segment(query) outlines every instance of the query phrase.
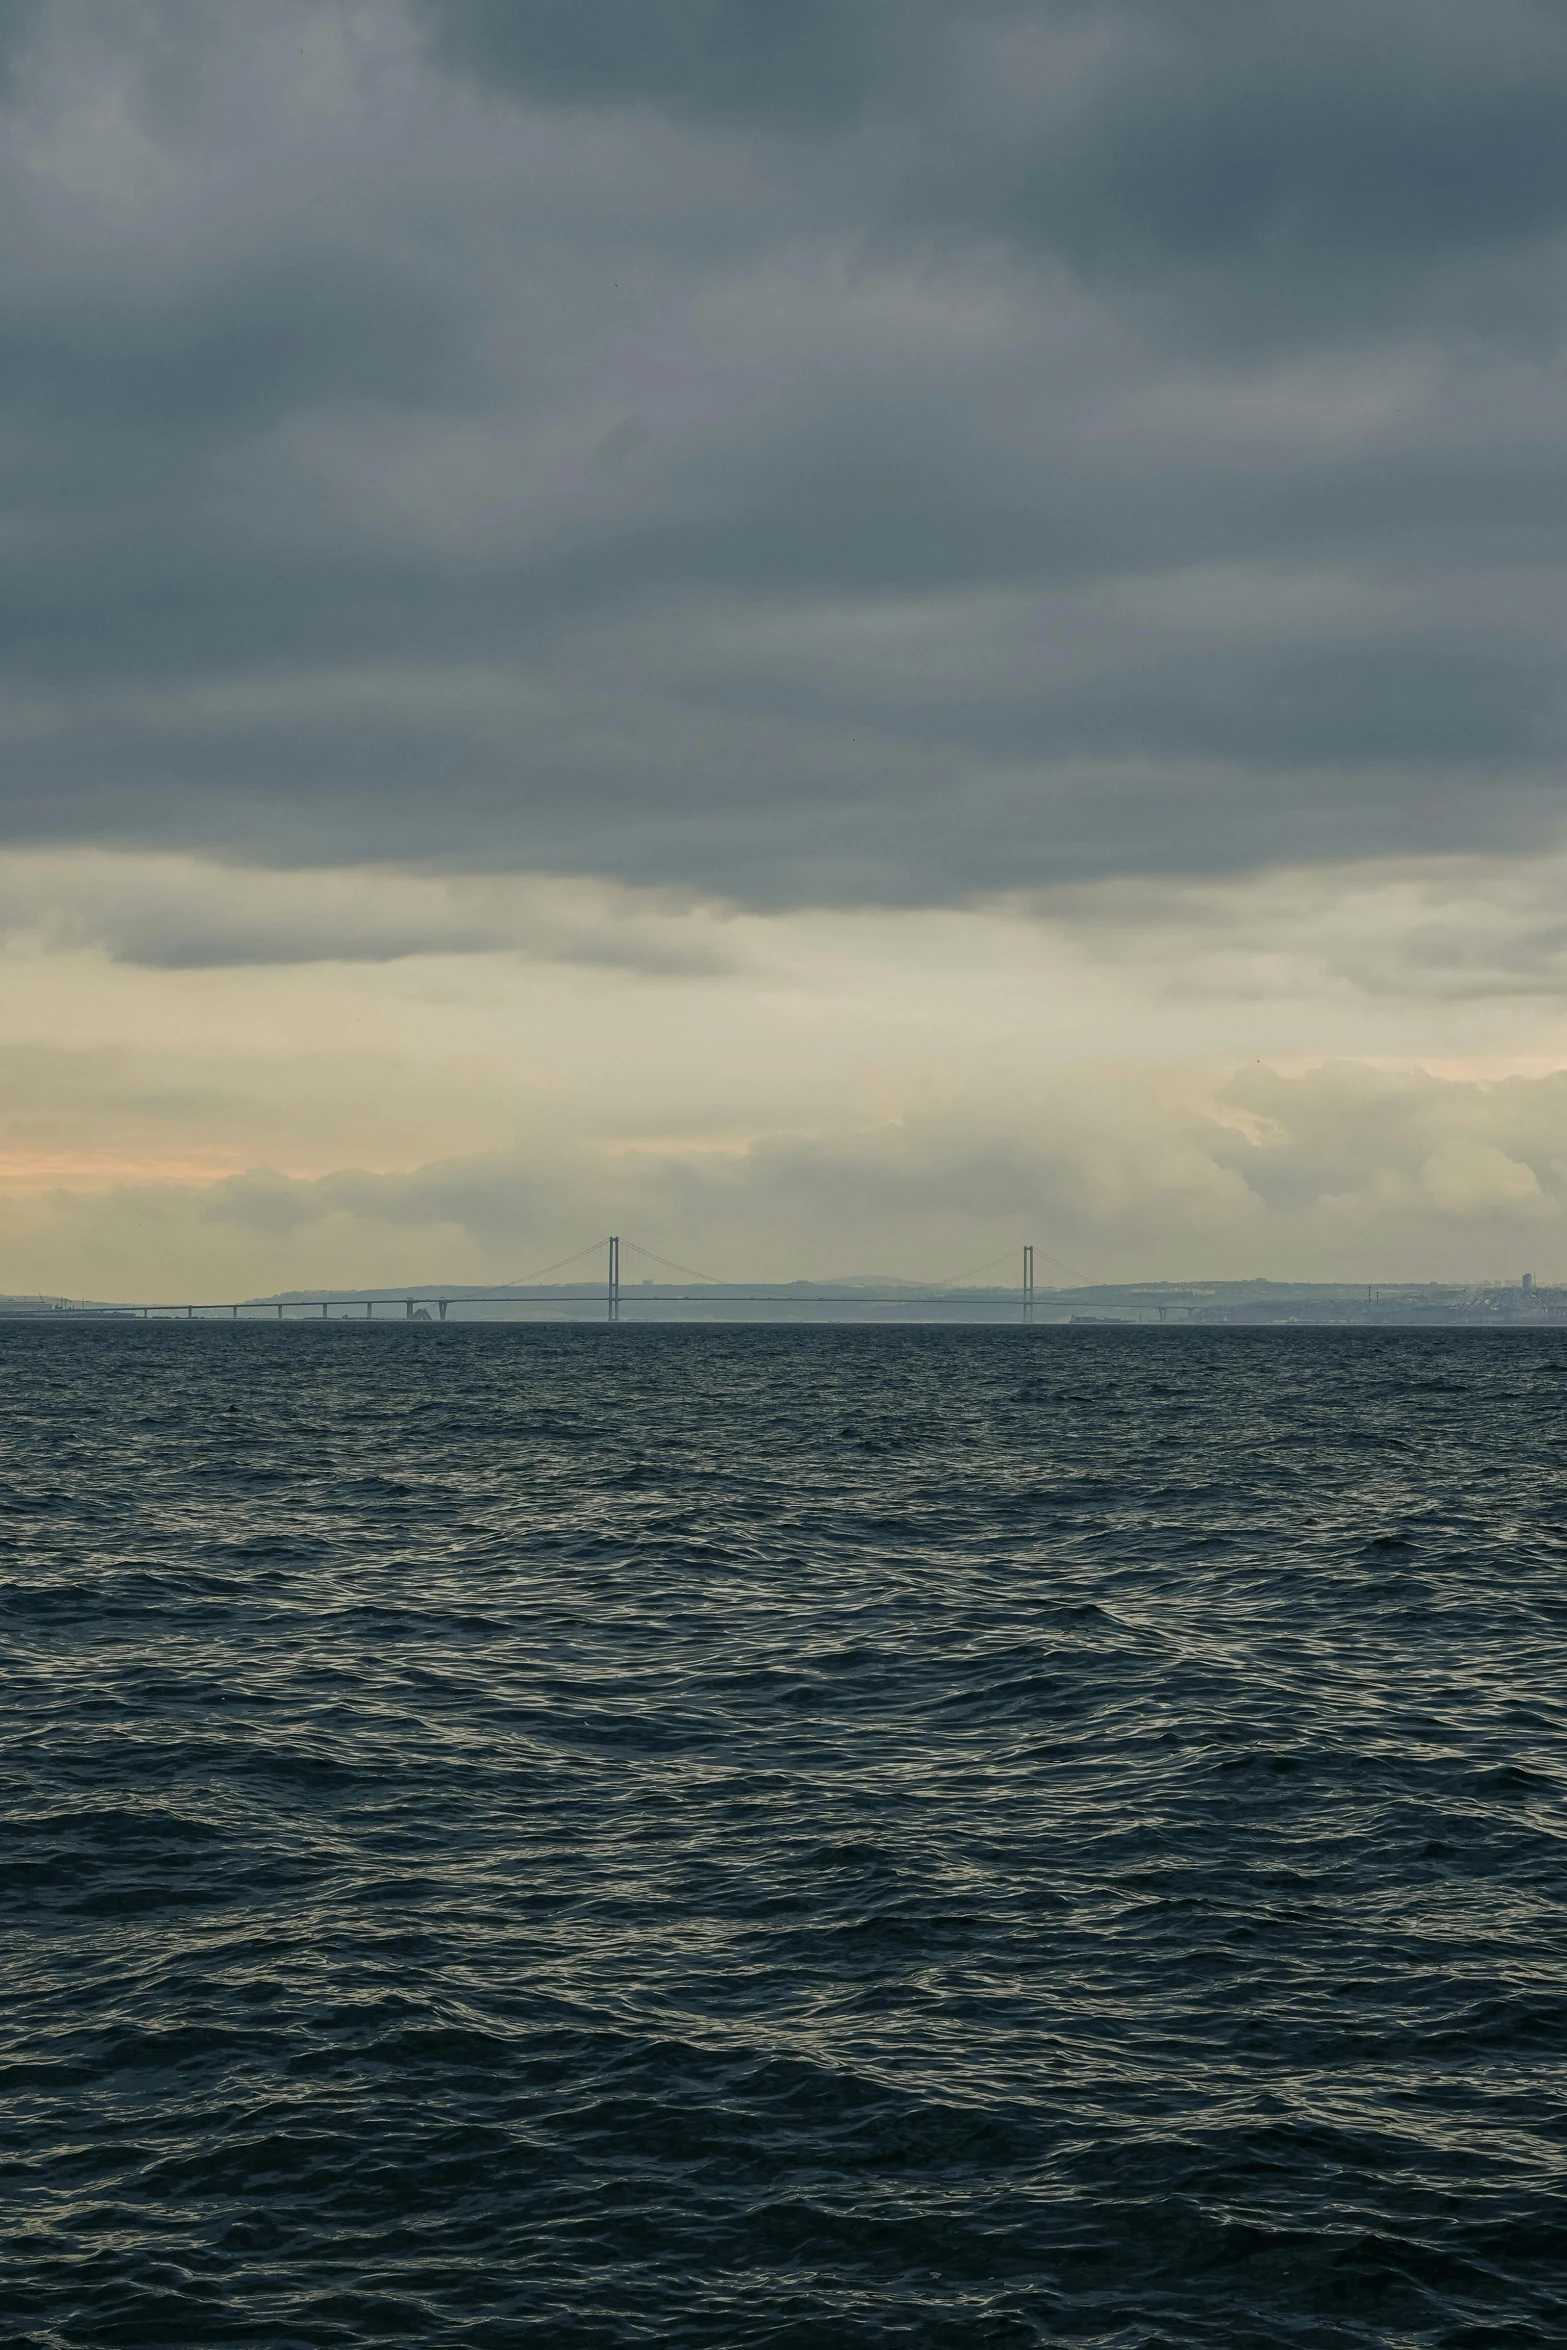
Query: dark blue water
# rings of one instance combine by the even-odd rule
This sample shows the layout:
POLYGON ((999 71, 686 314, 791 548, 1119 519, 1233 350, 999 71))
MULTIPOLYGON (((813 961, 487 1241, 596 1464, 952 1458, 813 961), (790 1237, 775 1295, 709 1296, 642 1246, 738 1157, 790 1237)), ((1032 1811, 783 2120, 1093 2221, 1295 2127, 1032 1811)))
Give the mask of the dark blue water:
POLYGON ((965 2345, 1558 2345, 1567 2340, 1567 1486, 1567 1334, 40 1326, 0 1325, 0 1981, 0 2341, 56 2350, 123 2345, 965 2345))

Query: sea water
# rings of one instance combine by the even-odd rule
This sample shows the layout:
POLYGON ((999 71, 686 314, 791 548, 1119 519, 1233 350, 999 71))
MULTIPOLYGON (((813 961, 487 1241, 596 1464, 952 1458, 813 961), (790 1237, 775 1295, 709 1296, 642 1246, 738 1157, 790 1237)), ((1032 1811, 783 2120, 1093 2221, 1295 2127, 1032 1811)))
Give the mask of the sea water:
POLYGON ((1540 2345, 1567 2342, 1567 1489, 1567 1333, 0 1324, 0 2339, 19 2350, 366 2344, 844 2346, 1540 2345))

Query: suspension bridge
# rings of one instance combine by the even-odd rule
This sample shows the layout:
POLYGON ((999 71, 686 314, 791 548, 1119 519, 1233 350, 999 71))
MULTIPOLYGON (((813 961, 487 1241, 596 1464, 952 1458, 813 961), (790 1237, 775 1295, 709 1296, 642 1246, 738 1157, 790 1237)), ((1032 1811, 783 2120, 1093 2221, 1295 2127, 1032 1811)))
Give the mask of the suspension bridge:
POLYGON ((870 1285, 852 1281, 768 1283, 727 1280, 668 1260, 632 1241, 612 1234, 537 1272, 492 1286, 424 1284, 402 1289, 325 1290, 218 1302, 204 1301, 111 1303, 60 1298, 9 1299, 3 1309, 11 1315, 60 1313, 99 1317, 215 1321, 327 1319, 424 1321, 462 1319, 467 1309, 486 1309, 479 1318, 496 1319, 495 1308, 548 1309, 575 1320, 600 1315, 613 1325, 627 1316, 655 1320, 664 1307, 771 1308, 774 1319, 798 1309, 814 1318, 851 1318, 860 1307, 949 1314, 1014 1310, 1025 1324, 1035 1317, 1035 1256, 1077 1284, 1086 1278, 1030 1242, 934 1284, 870 1285), (626 1260, 658 1268, 656 1275, 623 1281, 626 1260), (1016 1277, 982 1281, 1006 1268, 1016 1277))

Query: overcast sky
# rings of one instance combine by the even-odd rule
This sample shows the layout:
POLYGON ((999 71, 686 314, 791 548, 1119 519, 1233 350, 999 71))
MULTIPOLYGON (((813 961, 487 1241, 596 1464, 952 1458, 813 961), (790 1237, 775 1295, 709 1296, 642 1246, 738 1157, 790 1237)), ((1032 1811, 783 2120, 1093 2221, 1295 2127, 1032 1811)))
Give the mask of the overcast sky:
POLYGON ((0 0, 0 1287, 119 1295, 517 1273, 612 1224, 721 1272, 945 1272, 1026 1237, 1095 1275, 1567 1276, 1567 855, 1562 806, 1567 13, 1548 0, 179 0, 0 0))

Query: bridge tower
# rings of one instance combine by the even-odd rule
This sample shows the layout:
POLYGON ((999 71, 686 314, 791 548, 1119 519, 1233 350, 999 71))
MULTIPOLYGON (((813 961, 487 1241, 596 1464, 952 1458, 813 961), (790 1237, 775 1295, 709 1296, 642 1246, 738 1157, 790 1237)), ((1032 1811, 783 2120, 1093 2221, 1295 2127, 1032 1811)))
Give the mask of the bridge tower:
POLYGON ((611 1236, 608 1242, 607 1314, 608 1322, 618 1323, 620 1316, 620 1240, 618 1236, 611 1236))
POLYGON ((1034 1244, 1026 1244, 1023 1249, 1022 1290, 1022 1313, 1025 1324, 1033 1323, 1035 1288, 1034 1261, 1034 1244))

